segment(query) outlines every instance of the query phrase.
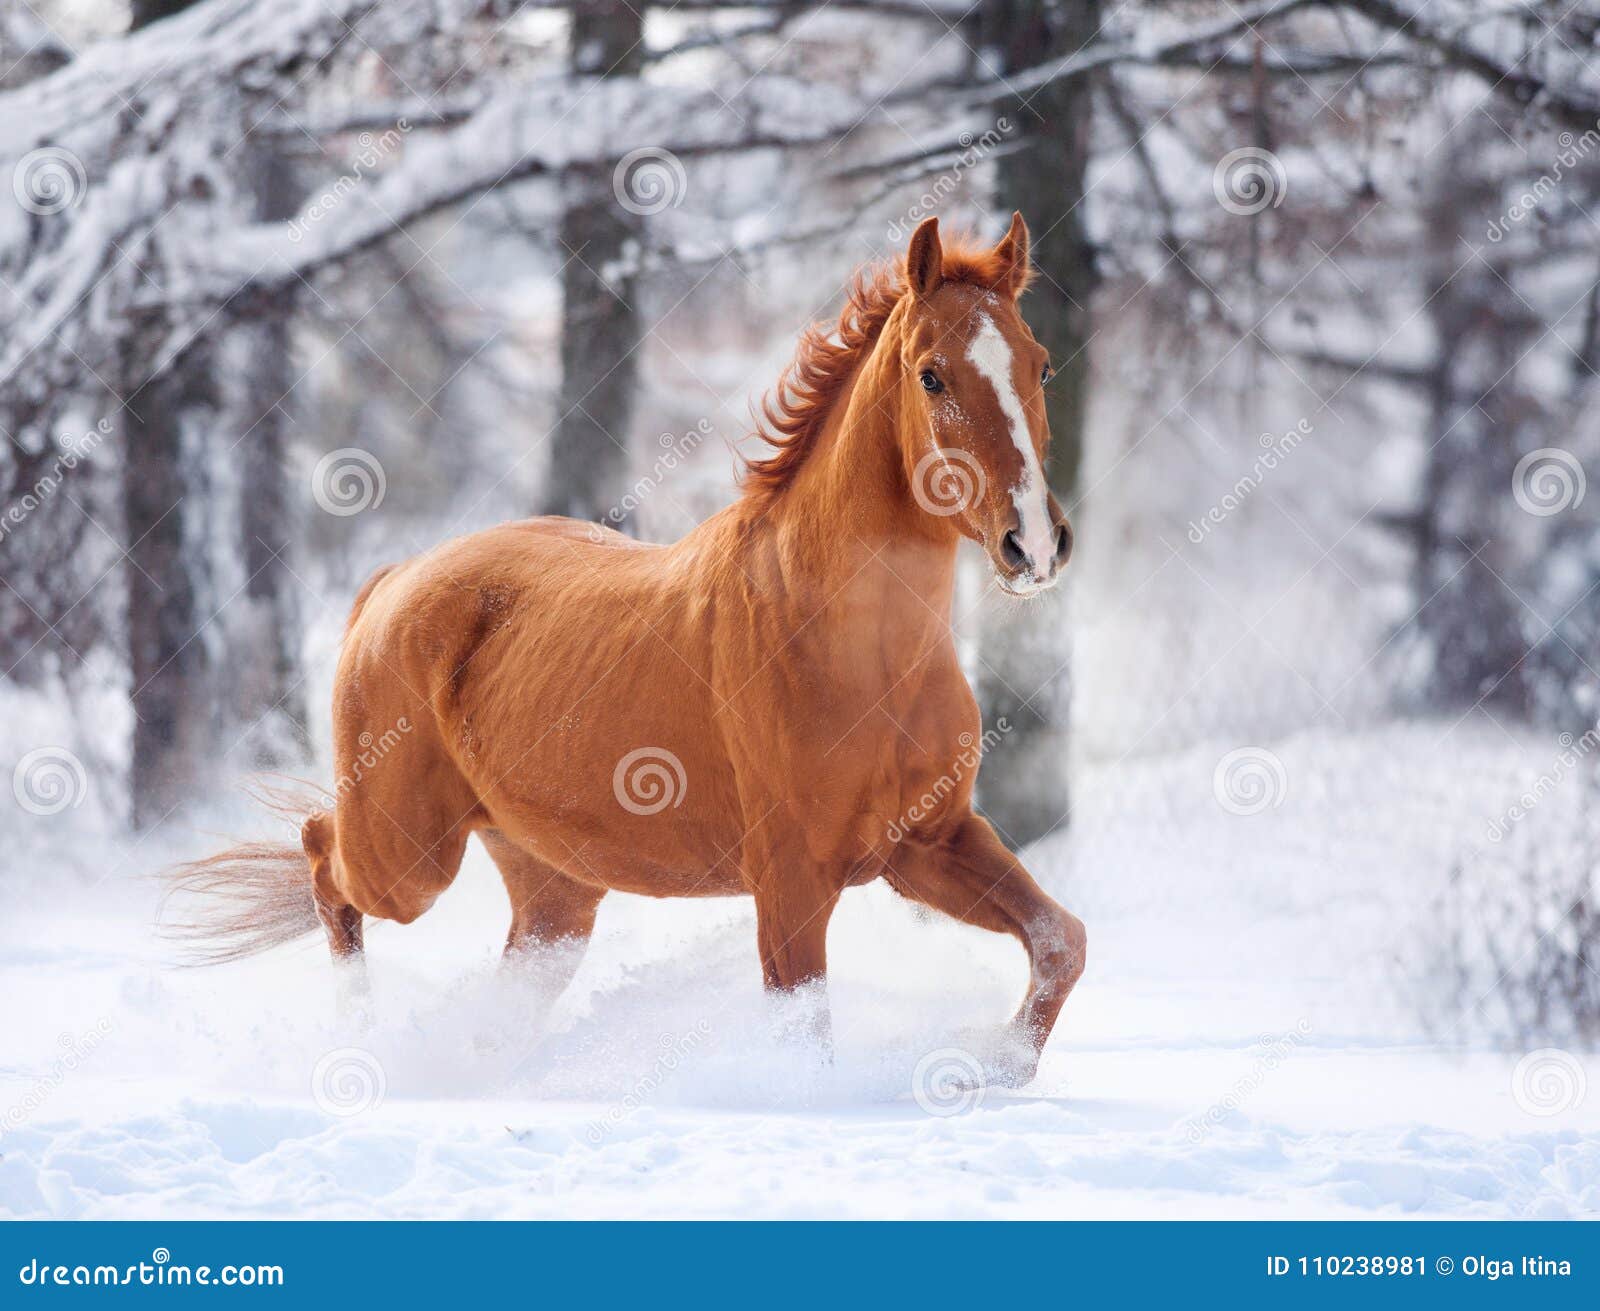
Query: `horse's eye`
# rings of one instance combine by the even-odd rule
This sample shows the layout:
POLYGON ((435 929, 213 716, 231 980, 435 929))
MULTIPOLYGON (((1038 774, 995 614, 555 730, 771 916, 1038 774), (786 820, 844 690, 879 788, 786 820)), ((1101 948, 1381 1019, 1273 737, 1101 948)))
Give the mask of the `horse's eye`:
POLYGON ((1041 385, 1047 384, 1054 375, 1054 371, 1049 364, 1045 364, 1042 369, 1041 378, 1041 385))
POLYGON ((943 384, 931 370, 924 370, 920 376, 921 385, 929 393, 940 393, 943 389, 943 384))

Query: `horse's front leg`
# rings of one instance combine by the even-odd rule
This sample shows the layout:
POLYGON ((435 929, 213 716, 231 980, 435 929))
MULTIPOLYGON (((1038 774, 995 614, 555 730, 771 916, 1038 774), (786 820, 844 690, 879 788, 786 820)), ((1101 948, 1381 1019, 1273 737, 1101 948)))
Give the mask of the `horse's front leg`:
POLYGON ((969 815, 952 829, 927 842, 909 836, 888 852, 884 877, 900 893, 970 924, 1017 937, 1029 956, 1030 986, 1012 1023, 1032 1053, 1020 1081, 1030 1079, 1066 998, 1082 974, 1086 963, 1086 933, 1082 922, 1046 895, 981 817, 969 815))
POLYGON ((766 987, 772 992, 791 992, 814 985, 813 1009, 807 1018, 808 1035, 826 1050, 831 1046, 831 1030, 825 990, 827 927, 843 886, 794 852, 792 860, 775 853, 752 864, 750 879, 756 904, 758 946, 766 987))

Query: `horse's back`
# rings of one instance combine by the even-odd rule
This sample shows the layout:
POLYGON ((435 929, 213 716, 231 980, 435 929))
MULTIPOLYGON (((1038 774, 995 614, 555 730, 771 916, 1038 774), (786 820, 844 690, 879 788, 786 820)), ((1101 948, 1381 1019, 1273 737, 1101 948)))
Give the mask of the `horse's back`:
POLYGON ((358 591, 346 630, 347 644, 360 648, 376 643, 393 650, 419 631, 437 637, 447 636, 476 609, 513 601, 535 603, 562 589, 563 583, 582 578, 600 579, 612 573, 615 562, 647 556, 662 549, 599 526, 561 517, 552 516, 510 522, 448 541, 407 561, 380 567, 358 591))

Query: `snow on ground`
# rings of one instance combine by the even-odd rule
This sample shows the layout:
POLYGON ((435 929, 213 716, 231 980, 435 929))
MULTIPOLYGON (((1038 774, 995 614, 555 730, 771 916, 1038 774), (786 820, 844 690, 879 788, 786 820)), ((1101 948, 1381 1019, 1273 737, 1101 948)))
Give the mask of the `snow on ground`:
POLYGON ((126 1217, 1572 1217, 1600 1214, 1600 1093, 1548 1116, 1515 1075, 1522 1053, 1476 1047, 1470 1031, 1425 1035, 1415 1017, 1416 972, 1450 854, 1542 768, 1543 743, 1511 747, 1499 732, 1411 727, 1348 735, 1309 734, 1271 746, 1284 780, 1282 804, 1242 816, 1217 805, 1212 772, 1231 744, 1094 770, 1079 798, 1074 830, 1029 852, 1030 865, 1090 926, 1090 965, 1032 1085, 977 1093, 929 1075, 980 1060, 1024 986, 1022 953, 1007 941, 922 914, 877 885, 848 895, 830 934, 836 1056, 825 1064, 805 1042, 805 1003, 775 1006, 761 995, 749 904, 609 898, 574 987, 550 1007, 535 972, 507 973, 496 962, 507 909, 491 867, 476 849, 455 888, 419 924, 371 932, 373 991, 364 1020, 339 1012, 331 968, 319 943, 208 972, 167 969, 149 928, 154 889, 133 875, 206 845, 199 833, 152 838, 132 848, 62 838, 73 815, 31 818, 0 891, 0 992, 8 1001, 0 1058, 0 1211, 21 1216, 126 1217))

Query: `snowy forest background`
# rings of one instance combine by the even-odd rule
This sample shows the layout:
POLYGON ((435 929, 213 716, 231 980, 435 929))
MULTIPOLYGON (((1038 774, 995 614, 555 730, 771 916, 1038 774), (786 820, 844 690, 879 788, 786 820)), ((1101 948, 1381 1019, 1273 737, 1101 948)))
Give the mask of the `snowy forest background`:
POLYGON ((0 0, 0 750, 6 906, 34 944, 45 902, 104 898, 236 821, 235 782, 256 770, 325 775, 331 662, 353 592, 376 566, 509 517, 563 512, 669 540, 735 496, 736 453, 759 454, 749 415, 809 321, 830 316, 857 265, 896 254, 926 214, 993 238, 1022 210, 1040 275, 1024 312, 1054 357, 1052 481, 1077 530, 1067 583, 1038 605, 1006 601, 975 566, 956 606, 986 725, 1011 725, 984 760, 979 802, 1052 890, 1091 923, 1127 924, 1125 964, 1151 925, 1179 940, 1166 961, 1248 959, 1230 987, 1273 990, 1289 977, 1338 979, 1339 1032, 1522 1054, 1556 1044, 1570 1085, 1600 1029, 1596 717, 1600 714, 1600 494, 1586 488, 1600 451, 1600 5, 1583 0, 833 0, 829 3, 429 0, 0 0))

